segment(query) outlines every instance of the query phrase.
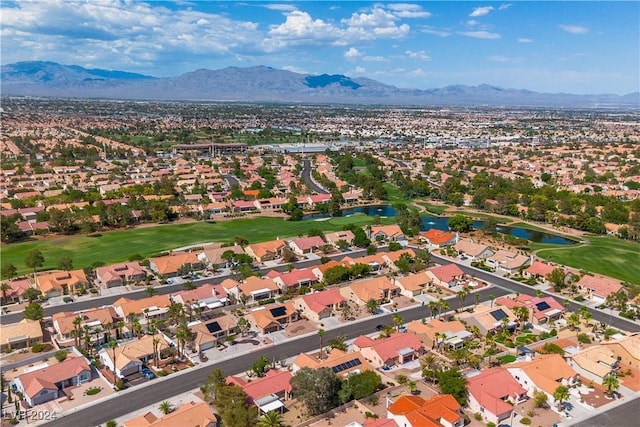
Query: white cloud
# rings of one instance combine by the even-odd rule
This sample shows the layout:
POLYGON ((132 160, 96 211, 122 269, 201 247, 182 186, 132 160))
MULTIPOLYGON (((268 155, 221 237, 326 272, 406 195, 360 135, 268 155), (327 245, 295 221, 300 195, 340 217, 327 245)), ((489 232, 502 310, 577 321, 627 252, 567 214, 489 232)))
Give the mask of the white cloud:
POLYGON ((500 55, 493 55, 486 58, 489 59, 490 61, 499 62, 510 62, 510 59, 507 57, 500 55))
POLYGON ((475 20, 468 20, 467 22, 466 20, 466 25, 470 27, 471 27, 475 26, 479 24, 479 22, 475 20))
POLYGON ((558 27, 564 31, 573 34, 585 34, 589 32, 589 29, 583 26, 579 25, 559 25, 558 27))
POLYGON ((357 48, 351 47, 343 54, 344 57, 350 60, 353 60, 358 57, 362 56, 362 54, 357 48))
POLYGON ((419 30, 423 33, 434 35, 440 37, 447 37, 453 34, 449 31, 445 30, 440 30, 432 27, 426 26, 419 30))
POLYGON ((520 43, 533 43, 533 40, 529 38, 519 38, 516 40, 520 43))
POLYGON ((196 21, 197 26, 198 25, 201 26, 205 25, 209 25, 210 23, 209 21, 203 18, 202 18, 196 21))
POLYGON ((419 77, 424 76, 426 76, 426 71, 421 68, 418 68, 409 72, 410 75, 419 77))
POLYGON ((424 50, 416 51, 409 50, 405 51, 405 53, 409 58, 413 59, 417 59, 421 60, 428 61, 431 59, 426 53, 424 50))
POLYGON ((498 10, 505 10, 512 6, 512 4, 508 3, 505 3, 501 4, 498 8, 498 10))
POLYGON ((264 7, 271 10, 284 11, 290 12, 298 9, 295 5, 289 4, 280 4, 275 3, 271 4, 266 4, 262 6, 264 7))
POLYGON ((467 32, 460 32, 459 34, 469 37, 483 39, 499 39, 501 38, 500 34, 486 31, 469 31, 467 32))
POLYGON ((488 14, 492 11, 494 10, 493 6, 486 6, 484 7, 478 7, 473 10, 469 15, 471 17, 479 17, 484 16, 488 14))
POLYGON ((338 37, 340 33, 339 29, 332 25, 327 23, 320 19, 313 19, 308 13, 301 11, 294 11, 287 14, 285 22, 279 25, 272 26, 269 32, 270 35, 285 38, 300 38, 323 39, 329 39, 338 37))

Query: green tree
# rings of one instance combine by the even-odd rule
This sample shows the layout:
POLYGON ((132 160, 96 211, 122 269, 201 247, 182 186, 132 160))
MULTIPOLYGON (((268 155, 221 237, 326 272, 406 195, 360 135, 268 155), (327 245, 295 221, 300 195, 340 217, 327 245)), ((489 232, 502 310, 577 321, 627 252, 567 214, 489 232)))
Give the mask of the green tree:
POLYGON ((2 303, 5 304, 6 304, 8 297, 8 292, 12 289, 10 285, 8 283, 4 282, 5 283, 0 284, 0 291, 2 295, 2 303))
MULTIPOLYGON (((108 344, 109 348, 112 350, 113 364, 114 367, 117 366, 116 353, 116 349, 118 346, 118 342, 115 340, 110 340, 108 344)), ((114 381, 114 386, 116 385, 118 377, 115 373, 115 369, 113 373, 114 381)), ((86 339, 84 340, 88 343, 86 339)))
POLYGON ((404 320, 402 316, 398 313, 393 313, 392 316, 392 321, 397 331, 399 331, 401 326, 404 324, 404 320))
POLYGON ((372 298, 367 301, 365 306, 368 312, 372 314, 375 314, 378 310, 380 306, 380 303, 376 300, 372 298))
POLYGON ((205 400, 211 402, 216 400, 217 391, 219 387, 225 385, 225 377, 223 373, 220 369, 213 369, 208 376, 204 384, 200 388, 205 400))
POLYGON ((173 412, 174 408, 172 404, 171 403, 167 401, 160 402, 159 409, 162 413, 162 414, 166 415, 172 412, 173 412))
POLYGON ((545 408, 547 407, 548 399, 548 395, 544 391, 536 389, 533 394, 534 403, 536 408, 545 408))
POLYGON ((27 255, 25 259, 25 265, 30 268, 32 268, 34 273, 34 278, 36 274, 37 269, 43 266, 45 261, 43 254, 40 250, 31 250, 27 255))
POLYGON ((448 221, 448 226, 451 231, 458 232, 465 232, 473 230, 473 221, 470 217, 463 215, 453 215, 448 221))
POLYGON ((313 416, 324 413, 338 406, 339 402, 339 393, 342 382, 334 372, 329 368, 312 369, 305 367, 296 372, 291 380, 293 392, 297 399, 305 404, 309 415, 313 416))
POLYGON ((252 371, 259 377, 263 377, 266 372, 267 371, 270 364, 270 361, 267 356, 263 355, 262 355, 254 362, 252 366, 252 371))
POLYGON ((217 388, 216 395, 215 404, 219 411, 224 426, 233 427, 252 427, 256 426, 258 419, 257 408, 254 407, 250 398, 241 388, 235 385, 222 385, 217 388))
POLYGON ((24 295, 30 303, 40 298, 41 294, 41 291, 37 289, 33 288, 29 288, 25 291, 24 295))
POLYGON ((564 286, 565 282, 565 274, 563 269, 557 267, 548 274, 546 278, 550 283, 554 285, 554 290, 557 292, 561 291, 564 286))
POLYGON ((155 290, 153 286, 148 286, 145 290, 145 291, 149 297, 151 297, 155 294, 155 290))
POLYGON ((608 388, 607 389, 607 393, 611 396, 615 390, 616 391, 620 386, 620 383, 618 379, 615 375, 607 375, 603 380, 603 385, 608 388))
POLYGON ((333 349, 337 349, 342 351, 346 351, 347 347, 346 341, 346 337, 344 336, 340 336, 332 338, 331 338, 328 343, 329 347, 333 349))
POLYGON ((461 406, 466 404, 467 396, 466 377, 460 373, 460 371, 456 368, 452 368, 447 370, 439 372, 437 376, 438 381, 442 394, 451 394, 461 406))
POLYGON ((559 385, 555 390, 553 394, 554 401, 555 400, 558 404, 558 410, 562 410, 563 402, 569 399, 570 395, 568 387, 567 387, 563 385, 559 385))
POLYGON ((58 362, 62 362, 63 361, 67 358, 68 354, 65 350, 59 350, 55 352, 54 356, 58 362))
POLYGON ((71 257, 67 256, 63 256, 58 260, 57 267, 58 269, 66 271, 69 271, 73 269, 73 261, 71 257))
POLYGON ((17 275, 17 269, 15 265, 11 263, 6 263, 8 264, 3 265, 1 271, 1 276, 6 279, 10 280, 17 275))
POLYGON ((352 399, 361 399, 372 395, 381 385, 381 377, 374 371, 365 371, 357 374, 350 375, 346 381, 342 384, 341 396, 341 400, 345 402, 352 399))
POLYGON ((276 411, 269 411, 261 416, 258 421, 257 427, 283 427, 285 426, 282 415, 276 411))
POLYGON ((368 247, 371 243, 370 239, 367 237, 366 233, 362 228, 358 227, 356 227, 353 231, 354 235, 353 242, 352 240, 353 245, 362 248, 368 247))
POLYGON ((41 305, 37 302, 32 302, 26 306, 23 313, 25 319, 33 320, 42 321, 43 317, 43 309, 41 305))
POLYGON ((322 359, 324 358, 323 343, 323 338, 325 334, 325 330, 321 328, 317 331, 320 343, 320 349, 319 358, 322 359))
POLYGON ((237 322, 237 327, 242 336, 244 336, 249 332, 250 328, 250 324, 248 320, 244 317, 240 317, 237 322))

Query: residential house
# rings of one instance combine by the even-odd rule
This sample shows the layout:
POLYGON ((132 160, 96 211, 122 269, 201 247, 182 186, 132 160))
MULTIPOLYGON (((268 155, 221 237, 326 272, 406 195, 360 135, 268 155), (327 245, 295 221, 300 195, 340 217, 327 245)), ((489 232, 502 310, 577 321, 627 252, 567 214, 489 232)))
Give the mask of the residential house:
POLYGON ((228 261, 222 258, 222 255, 226 252, 230 251, 236 255, 245 254, 244 249, 239 245, 231 245, 233 246, 215 247, 205 247, 199 255, 198 253, 198 258, 204 263, 209 263, 212 267, 216 268, 223 267, 229 267, 231 266, 228 261))
POLYGON ((454 246, 459 255, 466 257, 473 261, 485 259, 492 255, 493 252, 488 246, 470 241, 471 240, 460 239, 454 246))
POLYGON ((576 284, 578 288, 586 297, 595 301, 602 302, 610 295, 617 292, 623 288, 620 282, 616 280, 600 276, 583 275, 576 284))
POLYGON ((573 368, 581 375, 599 384, 603 384, 604 378, 608 376, 613 375, 619 370, 621 360, 619 360, 611 349, 605 346, 596 345, 585 349, 574 354, 570 354, 566 359, 569 365, 573 368))
POLYGON ((431 279, 431 283, 442 288, 449 289, 454 287, 460 285, 465 275, 458 265, 451 263, 453 264, 442 265, 426 270, 426 275, 431 279))
POLYGON ((350 284, 339 289, 342 296, 346 299, 361 306, 365 306, 368 301, 372 299, 380 303, 390 300, 399 293, 399 288, 393 285, 391 281, 385 276, 378 276, 372 278, 350 283, 350 284))
POLYGON ((457 233, 453 233, 432 228, 424 232, 420 232, 418 236, 419 241, 427 243, 429 250, 438 249, 455 245, 459 241, 459 236, 457 233))
POLYGON ((327 262, 328 263, 318 265, 312 268, 311 270, 319 281, 322 281, 324 277, 325 272, 331 268, 344 265, 339 262, 334 260, 331 260, 327 262))
POLYGON ((343 265, 349 268, 354 265, 361 264, 368 265, 373 273, 382 271, 387 264, 387 259, 383 253, 376 253, 376 254, 360 257, 355 259, 347 256, 343 258, 340 262, 343 265))
POLYGON ((274 270, 269 271, 266 275, 266 277, 272 279, 279 287, 282 292, 285 293, 297 290, 302 286, 310 286, 318 281, 316 276, 311 269, 299 269, 295 268, 287 272, 281 272, 274 270))
POLYGON ((125 297, 121 297, 112 304, 116 311, 119 317, 130 321, 132 316, 137 318, 140 323, 147 324, 152 319, 160 320, 165 319, 168 315, 171 301, 167 295, 154 295, 154 296, 137 300, 132 300, 125 297))
POLYGON ((572 386, 578 382, 579 376, 559 354, 543 354, 541 355, 536 355, 534 359, 529 361, 514 362, 505 366, 509 372, 522 387, 526 390, 529 397, 533 397, 533 393, 537 390, 541 390, 547 393, 549 402, 554 402, 553 394, 559 385, 572 386))
POLYGON ((328 233, 325 233, 325 239, 327 243, 337 247, 340 247, 338 242, 342 241, 347 242, 350 247, 354 238, 354 233, 350 230, 343 230, 345 231, 340 231, 328 233))
POLYGON ((16 323, 6 324, 0 324, 0 351, 3 352, 21 349, 31 348, 35 344, 43 342, 43 332, 40 322, 28 319, 24 319, 21 321, 16 323))
POLYGON ((75 294, 79 288, 87 288, 89 283, 83 269, 78 270, 64 271, 57 271, 36 275, 36 284, 44 296, 51 297, 71 294, 75 294))
POLYGON ((343 306, 347 303, 337 288, 330 288, 325 290, 304 295, 294 299, 293 303, 297 310, 304 316, 310 320, 317 322, 323 319, 331 316, 343 306))
POLYGON ((541 262, 536 260, 522 272, 523 277, 528 278, 534 278, 543 282, 544 283, 548 283, 546 278, 556 267, 546 263, 541 262))
POLYGON ((400 290, 400 294, 412 298, 423 293, 427 287, 431 280, 431 279, 424 271, 414 274, 410 274, 406 276, 395 278, 394 283, 400 290))
POLYGON ((303 255, 313 253, 318 251, 319 249, 327 244, 320 236, 311 236, 307 237, 302 237, 298 238, 288 241, 289 247, 298 255, 303 255))
POLYGON ((101 285, 106 288, 110 288, 145 279, 147 274, 146 272, 138 262, 126 262, 95 268, 96 278, 101 285))
POLYGON ((426 353, 425 347, 414 334, 397 332, 386 338, 374 340, 366 336, 360 336, 354 342, 354 349, 361 352, 372 365, 377 368, 385 368, 403 364, 419 358, 422 355, 426 353))
POLYGON ((640 371, 640 334, 634 334, 615 340, 607 340, 600 342, 600 345, 605 347, 611 350, 616 358, 619 358, 621 368, 633 368, 640 371))
POLYGON ((271 261, 276 259, 280 257, 283 249, 287 246, 285 241, 278 239, 276 240, 253 244, 246 247, 245 250, 246 253, 255 259, 260 262, 271 261))
POLYGON ((118 336, 118 329, 117 324, 121 319, 113 307, 109 306, 94 308, 76 312, 59 312, 52 315, 52 321, 55 334, 53 337, 60 347, 66 347, 73 346, 76 341, 74 320, 79 317, 81 321, 77 328, 81 336, 79 337, 81 342, 87 328, 92 338, 94 344, 99 345, 108 342, 107 336, 122 338, 122 336, 118 336))
POLYGON ((247 319, 251 325, 253 329, 262 334, 265 334, 277 331, 283 328, 287 325, 298 320, 299 320, 299 315, 293 304, 290 301, 283 304, 266 307, 261 307, 252 311, 247 315, 247 319))
POLYGON ((171 351, 171 347, 162 334, 145 335, 138 339, 123 343, 113 349, 109 348, 102 349, 98 354, 101 361, 111 372, 115 372, 116 376, 122 379, 128 376, 136 374, 142 369, 143 365, 154 362, 154 339, 158 340, 156 347, 156 356, 159 362, 163 362, 170 357, 171 351), (114 362, 114 352, 115 354, 115 365, 114 362))
POLYGON ((395 271, 399 269, 394 265, 402 256, 406 254, 411 258, 415 258, 415 252, 410 248, 394 251, 383 253, 381 255, 385 263, 385 265, 395 271))
POLYGON ((402 395, 387 408, 387 418, 391 419, 396 422, 398 426, 407 427, 464 427, 464 416, 461 407, 452 395, 448 394, 435 395, 426 400, 418 396, 410 395, 402 395))
POLYGON ((25 297, 25 292, 29 289, 33 287, 31 281, 28 279, 18 279, 7 282, 10 288, 7 292, 6 297, 8 304, 13 303, 19 303, 27 300, 25 297))
POLYGON ((318 206, 319 204, 328 203, 331 199, 331 194, 314 194, 307 197, 306 201, 310 208, 314 208, 318 206))
POLYGON ((188 269, 190 271, 201 270, 203 265, 200 259, 198 259, 197 254, 193 252, 182 252, 160 257, 150 258, 150 262, 149 265, 150 269, 156 273, 165 277, 174 277, 180 275, 179 271, 184 268, 188 269))
POLYGON ((300 353, 294 360, 292 364, 292 370, 294 374, 300 369, 306 367, 317 369, 328 367, 335 373, 343 378, 365 371, 373 371, 374 369, 360 351, 347 352, 337 349, 332 349, 323 359, 319 359, 316 355, 310 355, 306 353, 300 353))
POLYGON ((205 284, 194 289, 179 291, 170 295, 170 299, 174 302, 179 303, 186 307, 189 306, 194 310, 202 313, 224 306, 228 302, 227 293, 221 285, 205 284))
POLYGON ((566 310, 564 306, 558 302, 551 296, 540 297, 525 295, 519 295, 514 298, 501 297, 495 301, 497 305, 505 306, 511 309, 518 306, 525 307, 529 310, 530 316, 529 322, 536 324, 541 324, 557 320, 564 315, 566 310))
POLYGON ((499 250, 495 253, 487 258, 486 262, 490 267, 510 273, 515 273, 526 266, 530 264, 531 260, 530 256, 523 255, 518 253, 505 250, 499 250))
POLYGON ((205 323, 200 321, 190 323, 189 328, 193 334, 193 342, 194 350, 199 353, 217 346, 222 343, 229 336, 236 334, 238 331, 236 319, 232 316, 228 315, 222 315, 210 320, 205 323))
POLYGON ((368 234, 369 239, 374 240, 390 241, 394 241, 399 242, 406 241, 406 237, 402 231, 399 225, 395 224, 388 225, 376 225, 372 226, 368 234))
POLYGON ((13 382, 18 392, 22 393, 27 403, 32 407, 59 398, 62 394, 65 388, 79 385, 87 382, 91 380, 91 368, 85 358, 81 357, 69 357, 62 362, 51 365, 45 364, 46 366, 39 365, 27 372, 16 377, 13 382))
POLYGON ((256 303, 262 300, 272 298, 278 295, 280 289, 273 279, 267 278, 261 278, 254 276, 250 276, 243 281, 245 282, 239 283, 236 287, 226 288, 234 283, 231 281, 224 280, 221 284, 227 292, 235 296, 236 300, 240 301, 241 295, 244 295, 247 299, 248 304, 256 303))
POLYGON ((510 308, 503 306, 496 306, 492 307, 482 304, 476 306, 473 312, 462 312, 458 314, 458 320, 463 321, 469 326, 473 326, 477 327, 481 334, 485 335, 489 332, 494 332, 500 330, 505 326, 512 331, 518 326, 517 317, 510 308))
POLYGON ((463 323, 457 320, 445 321, 436 318, 432 318, 424 323, 418 320, 410 322, 407 326, 407 332, 415 334, 425 347, 433 349, 442 345, 449 349, 455 350, 464 347, 464 343, 469 341, 473 338, 473 334, 468 331, 463 323))
POLYGON ((468 404, 471 412, 481 414, 485 422, 491 422, 497 425, 502 421, 510 418, 515 406, 519 404, 527 399, 527 392, 509 373, 505 368, 496 368, 484 370, 479 374, 468 378, 467 383, 468 397, 469 395, 468 404))
POLYGON ((201 402, 197 403, 189 402, 181 405, 174 411, 159 417, 150 412, 122 422, 124 427, 174 427, 178 426, 183 427, 217 427, 218 421, 210 406, 207 402, 201 402))
POLYGON ((277 411, 285 407, 284 401, 289 400, 292 396, 292 387, 290 383, 293 375, 288 370, 280 371, 269 369, 263 377, 248 381, 238 376, 228 376, 225 382, 229 385, 235 385, 241 388, 253 401, 263 414, 271 411, 277 411))

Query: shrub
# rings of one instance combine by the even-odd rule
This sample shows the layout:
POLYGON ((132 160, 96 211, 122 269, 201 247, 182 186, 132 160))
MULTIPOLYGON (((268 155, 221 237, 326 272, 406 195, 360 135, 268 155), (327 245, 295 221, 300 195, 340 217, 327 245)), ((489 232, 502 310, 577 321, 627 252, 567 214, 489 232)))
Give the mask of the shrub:
POLYGON ((165 371, 163 370, 158 372, 157 371, 157 376, 162 377, 166 376, 169 374, 165 371))
POLYGON ((67 352, 63 350, 59 350, 55 352, 55 357, 58 362, 60 362, 64 361, 67 357, 67 352))
POLYGON ((65 296, 63 299, 64 302, 67 303, 73 302, 73 298, 69 296, 65 296))
POLYGON ((496 424, 492 422, 488 422, 486 425, 486 427, 496 427, 496 424))
POLYGON ((557 336, 557 332, 558 333, 556 329, 555 328, 550 331, 550 335, 553 337, 557 336))
POLYGON ((519 422, 524 425, 530 425, 532 421, 531 420, 530 418, 526 417, 522 418, 521 418, 519 422))
POLYGON ((117 427, 117 422, 114 420, 109 420, 108 422, 107 420, 106 427, 117 427))
POLYGON ((577 338, 580 343, 588 344, 591 343, 591 340, 588 335, 584 333, 579 333, 581 334, 578 334, 577 338))
POLYGON ((380 417, 377 414, 366 411, 365 414, 365 418, 369 418, 376 419, 380 417))
POLYGON ((259 300, 258 305, 264 305, 276 302, 274 298, 269 298, 267 299, 259 300))
POLYGON ((118 390, 123 390, 124 388, 124 384, 123 380, 120 380, 120 379, 116 381, 115 388, 118 390))
POLYGON ((37 343, 32 346, 31 351, 34 353, 39 353, 44 351, 44 344, 42 343, 37 343))
POLYGON ((474 415, 474 419, 478 421, 481 421, 482 419, 482 414, 477 412, 474 415))
POLYGON ((89 291, 92 294, 97 294, 98 292, 98 290, 94 288, 90 288, 89 291))
POLYGON ((91 388, 86 391, 86 395, 92 396, 90 395, 95 395, 101 392, 101 388, 97 387, 92 387, 94 388, 91 388))

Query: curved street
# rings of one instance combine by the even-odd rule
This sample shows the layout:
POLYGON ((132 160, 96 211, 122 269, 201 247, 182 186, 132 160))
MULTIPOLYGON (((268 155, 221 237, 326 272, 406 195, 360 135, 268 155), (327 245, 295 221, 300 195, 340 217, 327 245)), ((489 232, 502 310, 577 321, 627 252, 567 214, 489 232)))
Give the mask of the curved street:
POLYGON ((329 192, 322 187, 313 180, 311 174, 311 161, 308 159, 303 159, 303 167, 301 172, 301 176, 306 185, 313 191, 318 194, 329 194, 329 192))

